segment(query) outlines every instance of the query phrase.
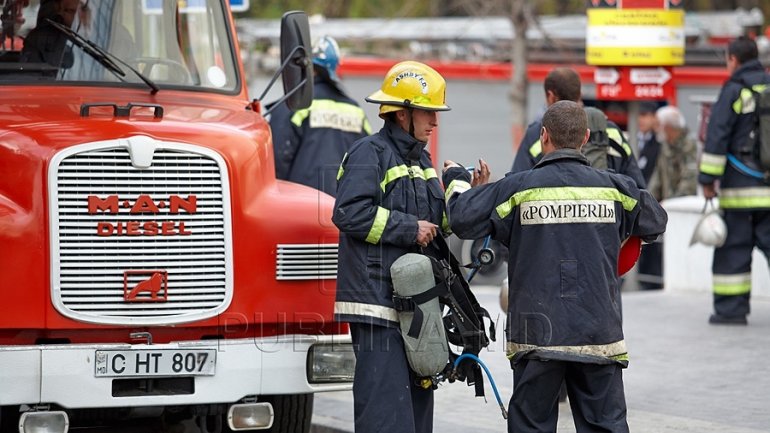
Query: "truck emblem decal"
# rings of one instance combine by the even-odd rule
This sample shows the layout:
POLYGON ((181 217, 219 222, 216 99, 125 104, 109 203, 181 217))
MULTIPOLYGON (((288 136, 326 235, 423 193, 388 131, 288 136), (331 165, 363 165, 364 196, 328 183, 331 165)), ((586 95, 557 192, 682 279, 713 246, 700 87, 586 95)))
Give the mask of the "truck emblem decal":
MULTIPOLYGON (((189 195, 185 198, 178 195, 170 195, 168 200, 155 200, 148 195, 140 195, 134 200, 120 199, 118 195, 110 195, 103 198, 95 195, 88 195, 88 215, 119 215, 121 208, 128 209, 128 214, 155 215, 171 216, 183 213, 192 214, 197 213, 197 196, 189 195), (167 213, 160 210, 168 208, 167 213)), ((165 221, 142 220, 144 221, 98 221, 96 227, 96 234, 103 237, 112 236, 163 236, 186 235, 192 234, 183 221, 163 220, 165 221)))
POLYGON ((167 271, 157 270, 140 270, 138 271, 124 271, 124 300, 127 302, 166 302, 168 295, 168 275, 167 271), (129 275, 150 276, 140 281, 130 288, 129 275))

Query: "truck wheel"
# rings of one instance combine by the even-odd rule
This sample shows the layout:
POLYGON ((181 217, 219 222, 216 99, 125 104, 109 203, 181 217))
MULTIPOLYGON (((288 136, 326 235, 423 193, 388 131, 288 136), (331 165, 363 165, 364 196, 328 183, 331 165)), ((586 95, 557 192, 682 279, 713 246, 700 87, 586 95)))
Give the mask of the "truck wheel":
POLYGON ((298 394, 296 395, 285 395, 263 396, 259 398, 259 401, 271 402, 274 410, 274 421, 272 427, 266 432, 273 433, 308 433, 310 429, 313 410, 313 394, 298 394))
POLYGON ((2 406, 0 409, 0 433, 14 433, 18 432, 18 425, 19 417, 18 406, 2 406))

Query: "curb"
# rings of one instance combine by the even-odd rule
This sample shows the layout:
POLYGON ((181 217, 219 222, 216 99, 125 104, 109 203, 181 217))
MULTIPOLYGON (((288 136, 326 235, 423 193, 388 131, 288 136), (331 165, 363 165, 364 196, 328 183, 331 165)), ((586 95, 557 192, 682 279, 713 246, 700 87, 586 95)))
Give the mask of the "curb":
POLYGON ((309 433, 353 433, 352 431, 324 425, 318 424, 312 424, 309 433))

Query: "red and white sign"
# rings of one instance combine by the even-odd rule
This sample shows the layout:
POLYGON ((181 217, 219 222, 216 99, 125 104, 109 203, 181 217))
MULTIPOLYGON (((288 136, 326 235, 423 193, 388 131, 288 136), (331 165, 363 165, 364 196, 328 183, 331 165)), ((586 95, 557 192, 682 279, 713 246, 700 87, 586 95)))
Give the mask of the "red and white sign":
POLYGON ((597 87, 596 96, 598 100, 623 100, 627 101, 640 100, 660 100, 671 99, 674 95, 675 90, 672 79, 671 68, 661 67, 620 67, 616 68, 598 68, 594 76, 597 87), (614 75, 608 70, 615 70, 614 75))
POLYGON ((594 80, 596 84, 603 84, 612 85, 616 84, 620 76, 617 69, 612 67, 597 67, 594 73, 594 80))

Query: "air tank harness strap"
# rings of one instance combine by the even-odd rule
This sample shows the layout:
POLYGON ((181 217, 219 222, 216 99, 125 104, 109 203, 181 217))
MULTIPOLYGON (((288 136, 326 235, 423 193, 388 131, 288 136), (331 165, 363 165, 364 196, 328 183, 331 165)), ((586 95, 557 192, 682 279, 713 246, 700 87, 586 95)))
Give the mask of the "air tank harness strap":
POLYGON ((406 297, 393 294, 394 309, 399 312, 404 311, 408 312, 413 311, 414 315, 407 336, 414 338, 418 338, 423 323, 424 317, 422 310, 416 306, 422 304, 436 297, 442 297, 448 295, 448 289, 445 283, 443 282, 426 291, 417 295, 406 297))

